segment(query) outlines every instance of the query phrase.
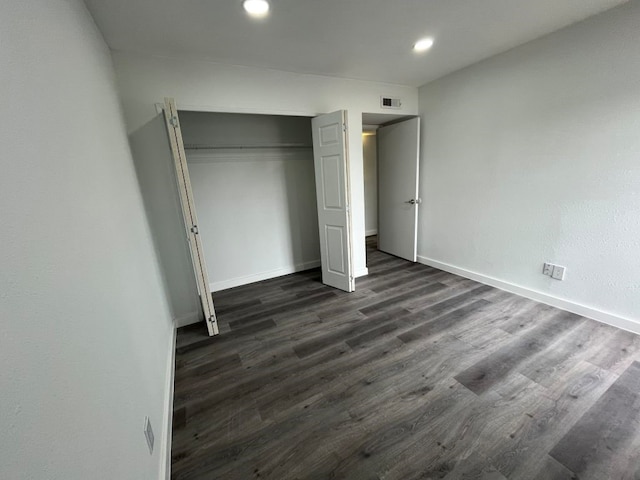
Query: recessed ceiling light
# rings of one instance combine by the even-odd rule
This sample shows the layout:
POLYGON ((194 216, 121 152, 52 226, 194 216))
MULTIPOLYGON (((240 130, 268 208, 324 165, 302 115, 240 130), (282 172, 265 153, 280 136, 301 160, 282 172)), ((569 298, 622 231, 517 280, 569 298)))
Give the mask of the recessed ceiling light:
POLYGON ((428 50, 433 46, 434 42, 432 38, 423 38, 416 42, 413 47, 414 51, 419 52, 423 52, 428 50))
POLYGON ((265 0, 246 0, 242 3, 244 8, 248 14, 254 17, 263 17, 267 15, 269 11, 269 3, 265 0))

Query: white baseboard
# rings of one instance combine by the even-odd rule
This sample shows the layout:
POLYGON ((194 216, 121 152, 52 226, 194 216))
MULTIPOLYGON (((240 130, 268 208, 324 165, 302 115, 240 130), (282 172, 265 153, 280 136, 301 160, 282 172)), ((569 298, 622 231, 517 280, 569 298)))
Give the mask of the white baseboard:
POLYGON ((174 325, 178 328, 197 323, 203 321, 203 317, 199 311, 193 311, 195 312, 190 312, 181 316, 174 318, 174 325))
POLYGON ((625 330, 638 334, 640 334, 640 322, 639 322, 610 313, 554 296, 535 290, 501 280, 479 273, 471 271, 419 255, 418 258, 419 263, 430 266, 504 290, 554 307, 580 315, 625 330))
POLYGON ((372 229, 370 230, 366 230, 365 232, 365 236, 371 236, 379 234, 377 229, 372 229))
POLYGON ((176 337, 178 329, 174 326, 169 344, 170 349, 166 372, 167 383, 164 404, 165 415, 163 429, 163 436, 161 444, 160 455, 165 456, 161 459, 160 472, 160 480, 171 480, 171 448, 172 430, 173 408, 174 388, 175 366, 176 337))
POLYGON ((214 292, 252 283, 268 279, 290 274, 318 267, 322 264, 320 260, 311 261, 292 265, 286 267, 259 273, 241 277, 210 283, 210 290, 214 292))
POLYGON ((358 278, 369 275, 368 274, 368 268, 366 267, 364 268, 359 270, 355 272, 355 278, 358 278))

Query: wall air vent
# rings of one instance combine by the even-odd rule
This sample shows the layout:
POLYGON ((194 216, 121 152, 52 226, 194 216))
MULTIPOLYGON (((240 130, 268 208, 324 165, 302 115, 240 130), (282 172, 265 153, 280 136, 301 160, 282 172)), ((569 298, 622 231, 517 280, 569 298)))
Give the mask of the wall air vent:
POLYGON ((400 98, 394 98, 382 96, 381 99, 381 108, 388 109, 399 109, 402 107, 402 103, 400 98))

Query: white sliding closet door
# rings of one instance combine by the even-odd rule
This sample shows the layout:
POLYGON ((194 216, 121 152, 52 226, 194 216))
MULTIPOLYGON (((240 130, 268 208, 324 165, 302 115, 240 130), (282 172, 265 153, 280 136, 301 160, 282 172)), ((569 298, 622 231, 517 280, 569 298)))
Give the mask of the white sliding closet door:
POLYGON ((312 119, 313 145, 318 215, 323 283, 348 292, 354 291, 355 287, 352 263, 349 200, 349 181, 347 165, 346 136, 346 111, 338 111, 333 113, 322 115, 312 119))
POLYGON ((212 296, 209 287, 209 282, 198 225, 194 201, 183 142, 178 113, 174 100, 170 98, 165 98, 164 114, 174 162, 183 215, 198 289, 207 327, 210 335, 215 335, 219 333, 212 296))

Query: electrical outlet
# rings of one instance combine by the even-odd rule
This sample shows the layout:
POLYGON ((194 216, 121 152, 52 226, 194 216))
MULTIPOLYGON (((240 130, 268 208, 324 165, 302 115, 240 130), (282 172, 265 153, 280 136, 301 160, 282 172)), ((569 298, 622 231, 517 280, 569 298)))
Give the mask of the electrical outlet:
POLYGON ((150 453, 151 454, 153 453, 154 441, 154 435, 152 427, 150 421, 149 417, 145 417, 144 430, 144 432, 147 443, 150 453))
POLYGON ((552 278, 556 279, 561 281, 564 280, 565 271, 565 267, 556 265, 553 268, 552 278))
POLYGON ((554 265, 549 263, 544 263, 543 268, 543 274, 548 276, 552 276, 554 267, 554 265))

